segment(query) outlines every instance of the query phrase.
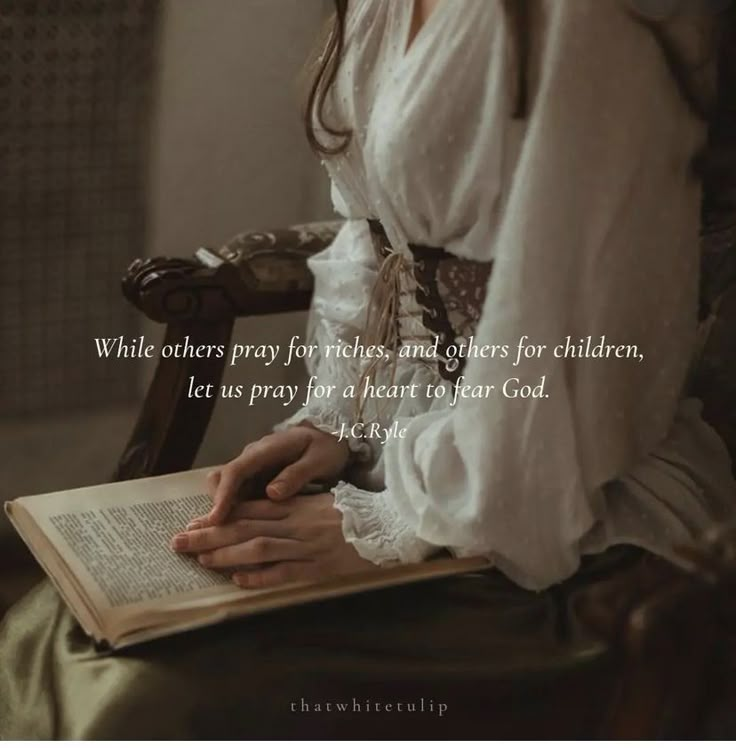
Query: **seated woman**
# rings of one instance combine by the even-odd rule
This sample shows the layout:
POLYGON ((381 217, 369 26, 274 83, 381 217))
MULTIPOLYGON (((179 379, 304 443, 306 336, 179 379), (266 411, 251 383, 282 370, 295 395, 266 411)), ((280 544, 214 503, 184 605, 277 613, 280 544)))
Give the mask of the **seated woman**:
POLYGON ((697 329, 701 179, 692 168, 707 139, 720 19, 705 6, 679 13, 677 2, 444 1, 337 0, 335 20, 308 99, 307 134, 331 175, 335 207, 347 220, 331 247, 310 261, 316 284, 310 329, 323 354, 310 364, 321 383, 334 384, 334 395, 311 404, 211 476, 214 509, 171 540, 173 547, 214 568, 238 568, 232 578, 243 587, 259 587, 420 560, 444 548, 459 556, 485 555, 502 574, 458 578, 398 593, 394 591, 280 613, 143 647, 120 658, 97 660, 48 586, 35 591, 6 619, 0 644, 6 664, 0 675, 0 722, 4 737, 232 737, 282 734, 298 699, 333 691, 385 695, 381 684, 431 681, 451 691, 459 679, 476 681, 523 639, 529 652, 560 619, 560 595, 529 595, 574 577, 583 559, 623 544, 673 559, 672 549, 733 512, 736 495, 728 451, 686 389, 697 329), (327 356, 328 346, 358 340, 384 349, 385 360, 327 356), (394 399, 363 398, 366 383, 400 385, 415 395, 394 399), (634 355, 598 357, 590 351, 597 342, 630 347, 634 355), (263 498, 248 494, 249 480, 274 473, 263 498), (433 355, 401 356, 402 346, 434 344, 433 355), (531 614, 509 618, 509 601, 523 599, 531 614), (336 486, 327 493, 304 495, 314 481, 336 486))

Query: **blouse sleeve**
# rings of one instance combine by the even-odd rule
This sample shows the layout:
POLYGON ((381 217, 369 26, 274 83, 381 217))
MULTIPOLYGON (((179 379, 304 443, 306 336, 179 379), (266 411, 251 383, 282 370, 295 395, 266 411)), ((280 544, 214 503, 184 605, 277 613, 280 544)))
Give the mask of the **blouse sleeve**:
MULTIPOLYGON (((288 419, 276 426, 277 430, 305 423, 328 433, 340 433, 343 426, 347 429, 349 446, 356 456, 366 456, 370 448, 351 427, 355 421, 355 404, 353 399, 342 396, 346 389, 360 379, 359 360, 353 357, 339 357, 334 354, 334 347, 343 341, 349 343, 359 336, 365 324, 365 304, 362 300, 368 298, 375 281, 376 269, 375 256, 365 248, 371 247, 366 221, 348 217, 330 246, 309 260, 309 265, 315 280, 315 284, 308 326, 308 343, 315 345, 316 354, 305 359, 308 375, 317 377, 318 384, 331 385, 330 394, 322 397, 311 397, 309 402, 288 419)), ((333 185, 333 198, 336 208, 346 212, 333 185)))
MULTIPOLYGON (((704 127, 686 108, 654 36, 622 3, 609 0, 598 3, 547 3, 532 105, 500 225, 484 250, 473 250, 475 259, 495 261, 475 343, 508 345, 509 357, 470 358, 463 385, 494 385, 493 395, 482 398, 460 398, 454 408, 420 415, 405 422, 406 437, 389 441, 384 450, 386 492, 375 496, 380 507, 390 500, 397 526, 411 528, 419 548, 448 547, 459 555, 486 555, 514 581, 529 588, 543 588, 572 574, 578 566, 582 538, 607 516, 603 486, 628 471, 655 448, 670 428, 682 390, 695 332, 698 266, 699 186, 691 175, 690 164, 704 137, 704 127), (572 344, 586 339, 636 347, 642 358, 555 357, 555 348, 569 337, 572 344), (504 382, 544 386, 544 397, 515 398, 502 395, 504 382), (520 341, 545 348, 542 355, 514 362, 520 341)), ((360 496, 339 501, 350 527, 363 504, 360 496)), ((381 563, 387 557, 363 541, 360 553, 381 563)), ((373 526, 373 537, 396 536, 390 527, 378 533, 373 526)), ((395 559, 414 561, 398 548, 395 559)))

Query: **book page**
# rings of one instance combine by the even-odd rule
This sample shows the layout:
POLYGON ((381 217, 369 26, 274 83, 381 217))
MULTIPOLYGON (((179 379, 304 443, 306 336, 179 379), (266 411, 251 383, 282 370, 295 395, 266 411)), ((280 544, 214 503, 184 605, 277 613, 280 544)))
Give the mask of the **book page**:
POLYGON ((203 568, 192 558, 173 553, 168 547, 171 537, 194 517, 207 512, 212 504, 207 494, 195 494, 176 499, 157 501, 143 501, 129 505, 50 514, 47 519, 85 567, 103 593, 109 606, 116 607, 154 600, 222 585, 228 579, 220 574, 203 568))
POLYGON ((182 601, 214 597, 219 600, 241 595, 243 591, 238 588, 224 575, 201 567, 193 558, 173 552, 169 547, 169 540, 194 517, 206 513, 211 506, 211 498, 203 491, 206 471, 203 470, 27 498, 18 500, 33 518, 82 585, 96 608, 100 611, 136 607, 150 608, 153 601, 172 600, 182 601))

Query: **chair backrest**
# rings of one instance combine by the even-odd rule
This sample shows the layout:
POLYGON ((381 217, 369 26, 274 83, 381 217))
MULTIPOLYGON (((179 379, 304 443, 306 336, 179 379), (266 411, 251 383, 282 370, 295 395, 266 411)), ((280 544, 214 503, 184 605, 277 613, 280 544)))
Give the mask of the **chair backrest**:
POLYGON ((723 437, 736 466, 736 8, 732 7, 724 16, 722 27, 723 38, 719 55, 719 73, 718 96, 710 127, 708 144, 703 164, 704 185, 702 215, 700 321, 700 354, 696 361, 692 378, 692 392, 703 401, 705 418, 723 437))

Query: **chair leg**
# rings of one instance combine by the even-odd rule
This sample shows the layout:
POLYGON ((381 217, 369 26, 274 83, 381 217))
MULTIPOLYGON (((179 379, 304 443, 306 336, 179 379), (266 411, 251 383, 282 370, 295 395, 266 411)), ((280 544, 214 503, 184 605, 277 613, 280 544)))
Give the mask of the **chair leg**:
MULTIPOLYGON (((226 358, 170 358, 160 358, 137 422, 113 476, 114 482, 184 470, 191 468, 206 431, 216 400, 216 396, 223 374, 226 358), (191 376, 197 384, 211 383, 215 389, 215 396, 208 398, 188 398, 191 376)), ((233 319, 212 323, 191 321, 168 324, 164 345, 189 344, 195 348, 200 345, 223 345, 227 351, 233 328, 233 319)))

